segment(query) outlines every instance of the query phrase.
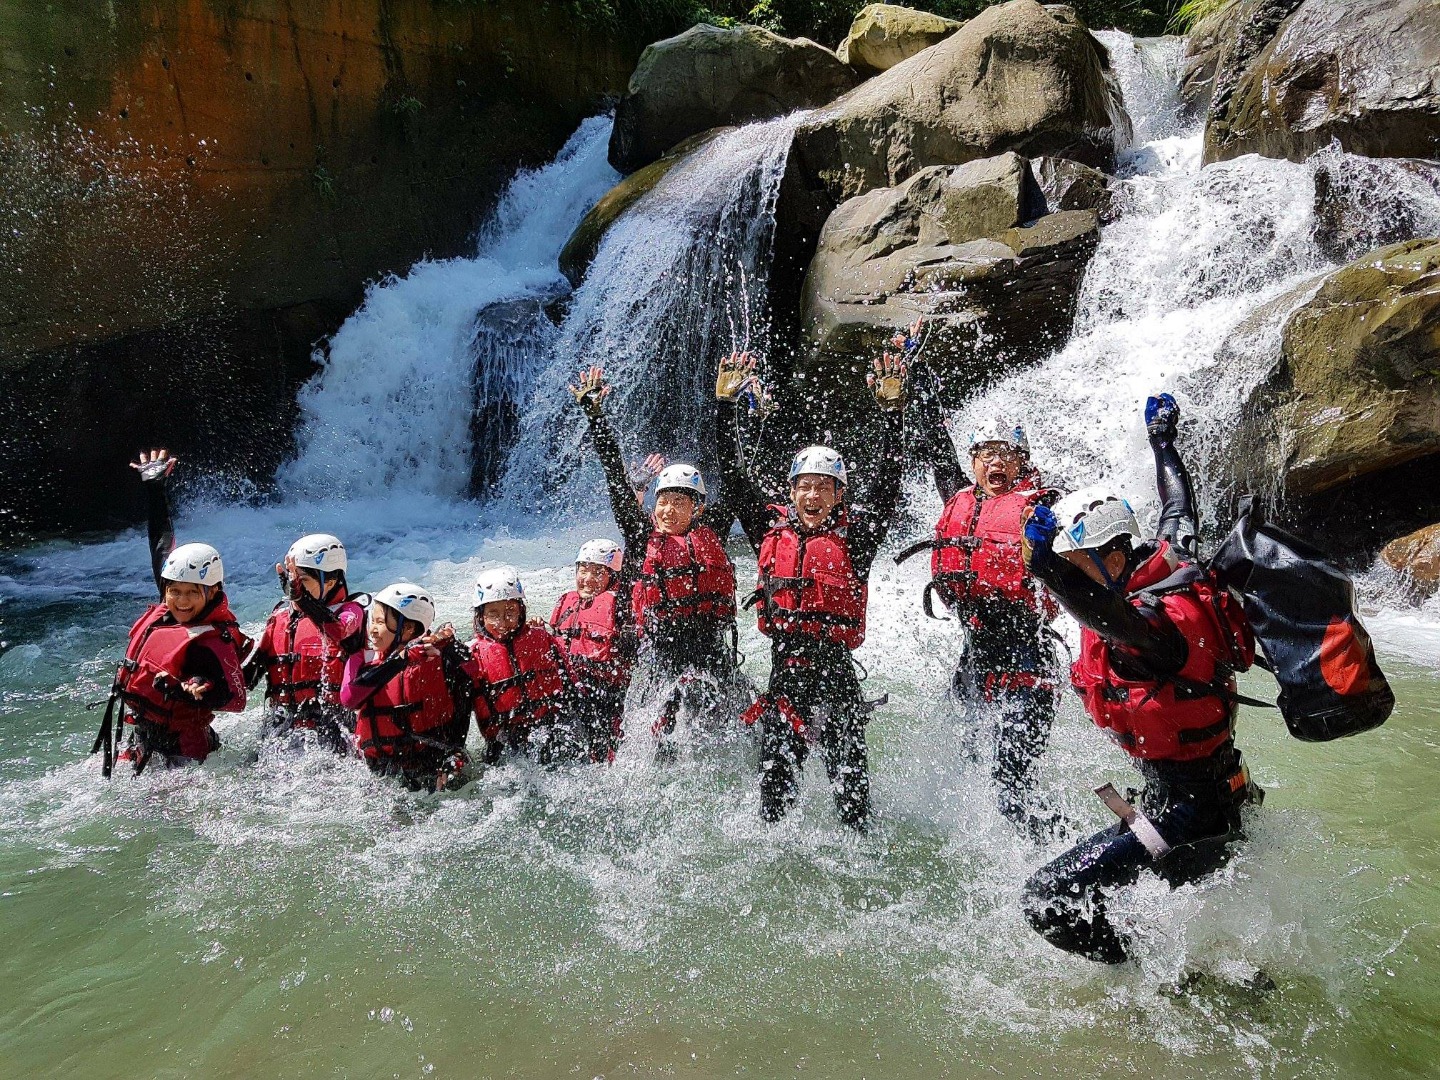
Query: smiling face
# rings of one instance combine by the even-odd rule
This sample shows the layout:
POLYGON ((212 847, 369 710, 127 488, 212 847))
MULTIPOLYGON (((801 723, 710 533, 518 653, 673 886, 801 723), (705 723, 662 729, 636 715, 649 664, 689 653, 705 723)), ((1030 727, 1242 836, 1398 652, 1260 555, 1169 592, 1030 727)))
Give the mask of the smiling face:
POLYGON ((608 589, 612 573, 608 567, 594 563, 576 563, 576 589, 581 598, 588 601, 608 589))
POLYGON ((381 654, 387 653, 395 642, 397 629, 400 624, 400 616, 386 605, 374 602, 369 609, 367 624, 367 635, 370 648, 381 654))
POLYGON ((826 523, 840 500, 842 488, 834 477, 810 474, 804 474, 797 477, 791 486, 792 501, 800 524, 807 531, 817 530, 826 523))
POLYGON ((688 531, 694 519, 700 512, 693 497, 683 491, 672 489, 657 493, 653 517, 656 530, 665 535, 682 535, 688 531))
POLYGON ((164 585, 163 602, 169 613, 178 623, 185 625, 197 618, 213 597, 217 586, 208 586, 187 582, 166 581, 164 585))
POLYGON ((519 627, 523 619, 523 605, 520 600, 511 600, 493 601, 482 606, 481 617, 485 632, 494 639, 505 640, 519 627))
POLYGON ((991 442, 978 445, 972 452, 972 468, 976 483, 988 496, 997 496, 1006 494, 1015 488, 1024 462, 1022 454, 1010 444, 1001 442, 991 442))

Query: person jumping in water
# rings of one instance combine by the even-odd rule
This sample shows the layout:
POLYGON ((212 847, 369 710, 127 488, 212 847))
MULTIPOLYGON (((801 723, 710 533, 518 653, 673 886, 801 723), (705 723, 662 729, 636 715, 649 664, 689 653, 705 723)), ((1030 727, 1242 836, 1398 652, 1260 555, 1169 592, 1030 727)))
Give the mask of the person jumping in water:
POLYGON ((626 475, 619 443, 604 414, 602 401, 611 392, 599 366, 582 372, 570 390, 587 415, 596 452, 605 472, 613 512, 628 552, 643 553, 632 594, 633 615, 640 642, 640 662, 645 666, 648 686, 659 685, 664 693, 655 727, 661 759, 674 756, 672 738, 681 711, 693 717, 712 714, 724 691, 737 682, 735 573, 720 536, 708 525, 705 482, 696 468, 679 462, 663 468, 657 479, 654 511, 647 518, 626 475))
POLYGON ((1034 506, 1059 494, 1038 489, 1023 427, 994 419, 980 424, 968 441, 974 484, 954 489, 960 466, 937 410, 929 443, 936 453, 935 481, 946 502, 931 539, 912 545, 897 556, 897 563, 927 548, 931 550, 932 579, 925 589, 924 608, 933 616, 932 595, 965 624, 966 648, 951 682, 951 696, 971 714, 967 742, 973 745, 982 721, 993 725, 995 750, 992 772, 1001 813, 1040 840, 1052 833, 1056 817, 1033 807, 1036 765, 1047 744, 1054 719, 1055 669, 1057 662, 1048 625, 1059 612, 1056 603, 1025 569, 1021 556, 1022 521, 1034 506))
POLYGON ((103 751, 103 775, 110 776, 115 760, 132 761, 137 776, 157 754, 168 768, 201 762, 221 744, 212 724, 216 711, 241 712, 247 696, 240 658, 250 647, 229 607, 224 588, 224 568, 219 552, 208 544, 190 543, 175 548, 166 484, 178 461, 163 449, 142 452, 131 466, 139 472, 146 494, 151 569, 161 601, 148 607, 131 628, 124 659, 120 663, 92 753, 103 751), (116 745, 125 726, 131 728, 128 743, 116 758, 116 745))
POLYGON ((720 364, 716 386, 716 439, 726 497, 758 558, 758 586, 752 597, 761 631, 773 642, 769 689, 744 716, 748 723, 760 722, 762 739, 760 782, 762 817, 778 821, 798 799, 797 776, 812 740, 820 742, 840 821, 859 830, 867 825, 870 803, 865 728, 871 706, 864 701, 851 652, 864 641, 869 571, 900 498, 902 459, 901 447, 906 368, 898 358, 887 353, 867 379, 881 411, 881 444, 876 455, 877 468, 862 509, 845 505, 849 474, 841 455, 828 446, 813 445, 796 454, 789 470, 790 506, 771 506, 743 461, 737 432, 736 402, 743 391, 760 391, 752 357, 735 353, 720 364))
POLYGON ((592 760, 613 761, 622 733, 624 703, 629 684, 634 648, 630 623, 628 599, 621 599, 621 578, 624 556, 621 547, 612 540, 601 538, 582 543, 575 560, 575 589, 565 593, 557 602, 549 620, 553 632, 562 643, 574 678, 576 706, 580 709, 592 760))
POLYGON ((389 586, 373 596, 367 619, 367 647, 347 658, 340 693, 340 704, 356 712, 356 739, 359 752, 374 773, 396 776, 414 790, 441 790, 457 783, 467 764, 464 747, 471 711, 472 684, 469 653, 454 640, 453 628, 447 625, 430 632, 435 616, 434 601, 422 587, 403 581, 389 586))
POLYGON ((1089 487, 1063 498, 1052 508, 1036 505, 1024 529, 1026 563, 1082 625, 1080 656, 1072 668, 1072 680, 1093 720, 1131 755, 1146 782, 1135 807, 1108 785, 1096 791, 1123 820, 1084 841, 1037 871, 1025 886, 1024 911, 1034 928, 1056 946, 1098 961, 1120 963, 1130 955, 1131 939, 1106 916, 1106 898, 1112 890, 1135 881, 1147 866, 1173 886, 1201 879, 1227 862, 1241 833, 1241 807, 1264 797, 1250 777, 1233 739, 1238 699, 1234 675, 1254 661, 1254 636, 1239 603, 1197 560, 1194 500, 1189 477, 1174 445, 1179 410, 1173 398, 1166 393, 1147 401, 1146 420, 1163 504, 1157 538, 1144 542, 1129 504, 1104 487, 1089 487))
POLYGON ((366 635, 364 607, 350 597, 346 579, 348 561, 344 545, 334 535, 319 533, 298 538, 275 569, 286 597, 272 612, 244 671, 251 689, 265 676, 267 713, 262 725, 262 736, 284 740, 311 730, 321 745, 340 753, 348 751, 354 728, 354 714, 339 703, 339 692, 346 659, 364 647, 366 635))

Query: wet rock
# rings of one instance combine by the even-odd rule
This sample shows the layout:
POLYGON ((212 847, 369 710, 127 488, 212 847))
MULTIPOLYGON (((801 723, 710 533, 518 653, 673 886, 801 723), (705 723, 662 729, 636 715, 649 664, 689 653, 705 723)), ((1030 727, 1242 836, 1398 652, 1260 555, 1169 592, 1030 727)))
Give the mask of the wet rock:
POLYGON ((1313 158, 1315 185, 1314 213, 1316 243, 1329 261, 1348 262, 1369 251, 1414 237, 1440 234, 1440 221, 1427 214, 1427 209, 1436 205, 1440 190, 1440 163, 1421 159, 1373 159, 1339 153, 1327 148, 1313 158))
POLYGON ((1092 209, 1049 214, 1027 160, 1013 153, 956 166, 935 166, 922 170, 901 185, 871 192, 841 204, 826 224, 804 286, 802 320, 813 371, 823 380, 825 372, 859 371, 882 350, 892 334, 922 317, 927 323, 926 360, 946 378, 953 396, 975 382, 976 343, 984 342, 986 375, 1047 351, 1069 333, 1080 276, 1098 241, 1098 218, 1092 209))
POLYGON ((1095 210, 1102 222, 1108 222, 1112 216, 1112 194, 1108 186, 1109 177, 1099 170, 1067 159, 1047 157, 1033 163, 1034 173, 1039 186, 1044 195, 1049 213, 1072 210, 1095 210))
POLYGON ((1440 142, 1440 9, 1430 0, 1305 0, 1280 25, 1266 45, 1246 64, 1231 93, 1224 94, 1217 75, 1216 98, 1206 129, 1206 161, 1222 160, 1248 153, 1303 160, 1335 139, 1348 152, 1373 156, 1432 157, 1440 142))
POLYGON ((876 74, 885 71, 951 35, 962 26, 960 22, 931 13, 891 4, 871 4, 861 10, 854 20, 847 36, 836 51, 840 60, 867 74, 876 74))
POLYGON ((1215 79, 1226 44, 1232 39, 1238 30, 1237 15, 1243 5, 1241 0, 1228 0, 1228 2, 1206 16, 1193 26, 1187 36, 1181 74, 1179 94, 1184 114, 1192 118, 1204 115, 1209 108, 1213 97, 1215 79))
POLYGON ((1298 307, 1284 324, 1277 363, 1248 401, 1240 442, 1250 459, 1242 471, 1250 477, 1275 476, 1288 499, 1305 499, 1358 484, 1412 462, 1440 455, 1440 240, 1415 240, 1380 249, 1325 277, 1312 298, 1298 307))
POLYGON ((631 206, 652 189, 680 162, 729 128, 717 128, 683 141, 657 160, 624 178, 592 207, 575 229, 559 255, 559 268, 573 287, 578 287, 610 226, 631 206))
POLYGON ((834 207, 847 198, 899 183, 927 166, 958 164, 1013 150, 1030 156, 1052 154, 1103 166, 1113 160, 1112 97, 1105 81, 1105 50, 1085 29, 1059 21, 1034 0, 1013 0, 984 10, 947 39, 870 80, 831 104, 797 130, 786 178, 834 207))
MULTIPOLYGON (((1299 7, 1302 0, 1235 0, 1228 8, 1222 10, 1210 31, 1217 42, 1214 53, 1207 111, 1207 137, 1211 129, 1222 133, 1228 125, 1226 117, 1236 90, 1254 60, 1268 45, 1287 17, 1299 7)), ((1184 77, 1182 73, 1182 92, 1184 88, 1184 77)))
POLYGON ((1380 553, 1382 560, 1395 571, 1405 576, 1425 593, 1440 591, 1440 522, 1423 528, 1393 541, 1385 546, 1380 553))
POLYGON ((650 164, 681 141, 712 128, 738 125, 828 103, 855 85, 859 77, 831 51, 807 39, 788 39, 756 26, 725 28, 702 24, 646 48, 617 107, 609 154, 612 166, 626 174, 650 164))

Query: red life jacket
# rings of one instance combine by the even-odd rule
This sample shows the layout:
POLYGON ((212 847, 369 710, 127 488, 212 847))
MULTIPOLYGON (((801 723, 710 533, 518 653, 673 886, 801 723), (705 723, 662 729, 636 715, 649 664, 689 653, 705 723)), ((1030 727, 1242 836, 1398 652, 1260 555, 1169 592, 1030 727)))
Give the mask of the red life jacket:
MULTIPOLYGON (((260 641, 260 655, 264 658, 267 683, 266 698, 271 704, 296 705, 318 698, 322 704, 336 704, 347 655, 338 638, 344 631, 339 623, 326 628, 318 626, 289 601, 283 601, 269 616, 260 641)), ((338 615, 353 614, 361 627, 364 623, 364 612, 358 603, 347 599, 331 608, 338 615)))
POLYGON ((734 568, 720 540, 708 526, 696 525, 683 535, 669 535, 653 531, 648 541, 640 575, 633 588, 633 608, 637 625, 642 631, 653 624, 703 616, 718 621, 733 621, 736 612, 734 568))
POLYGON ((1079 658, 1072 666, 1072 680, 1093 720, 1134 757, 1149 760, 1186 761, 1208 757, 1232 739, 1236 709, 1234 672, 1247 669, 1254 660, 1254 637, 1240 604, 1204 570, 1192 564, 1177 564, 1167 544, 1135 571, 1129 583, 1132 604, 1156 606, 1179 630, 1188 645, 1185 666, 1171 679, 1129 681, 1114 671, 1109 643, 1088 628, 1082 628, 1079 658))
POLYGON ((942 594, 963 604, 996 597, 1022 604, 1052 620, 1059 611, 1052 597, 1025 571, 1021 551, 1024 512, 1035 503, 1041 494, 1027 483, 1001 496, 977 497, 977 488, 972 486, 956 493, 945 505, 936 527, 932 555, 932 581, 942 594))
POLYGON ((541 626, 526 625, 507 641, 500 641, 482 633, 470 645, 476 691, 474 703, 476 718, 487 738, 493 738, 500 729, 526 726, 554 719, 560 710, 564 694, 570 682, 570 672, 560 642, 541 626))
POLYGON ((790 516, 774 525, 761 541, 758 556, 758 584, 754 597, 758 607, 759 631, 772 638, 799 635, 842 644, 848 649, 858 648, 865 638, 868 586, 857 577, 849 555, 846 534, 847 520, 842 512, 834 524, 812 534, 799 531, 790 516))
POLYGON ((586 601, 574 589, 560 598, 549 620, 555 636, 561 640, 571 666, 577 678, 590 679, 612 686, 620 686, 625 683, 629 668, 617 653, 619 630, 616 617, 617 594, 612 590, 607 590, 586 601))
POLYGON ((178 624, 162 603, 150 606, 131 628, 125 656, 118 668, 112 700, 118 698, 126 710, 125 723, 161 729, 161 743, 179 747, 173 753, 203 761, 210 749, 208 729, 216 711, 239 712, 245 708, 246 688, 239 654, 249 646, 223 596, 202 623, 178 624), (189 649, 202 644, 219 660, 230 695, 224 704, 214 707, 202 704, 187 696, 170 699, 154 683, 158 677, 176 689, 184 679, 183 671, 189 649))
POLYGON ((411 647, 407 653, 407 663, 403 670, 381 687, 356 710, 356 738, 361 753, 371 763, 396 763, 403 769, 408 765, 425 766, 437 753, 455 749, 452 743, 454 733, 449 728, 456 716, 456 705, 440 658, 426 653, 423 649, 411 647))

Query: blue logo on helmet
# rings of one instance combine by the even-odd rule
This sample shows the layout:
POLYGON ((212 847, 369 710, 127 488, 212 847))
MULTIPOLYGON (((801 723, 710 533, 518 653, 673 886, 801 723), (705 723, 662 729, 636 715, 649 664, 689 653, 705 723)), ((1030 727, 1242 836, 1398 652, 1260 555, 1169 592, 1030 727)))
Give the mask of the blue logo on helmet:
POLYGON ((202 582, 206 577, 211 564, 207 563, 199 567, 198 575, 202 582))
POLYGON ((1085 522, 1081 520, 1068 530, 1070 536, 1073 542, 1077 545, 1081 543, 1085 534, 1085 522))

